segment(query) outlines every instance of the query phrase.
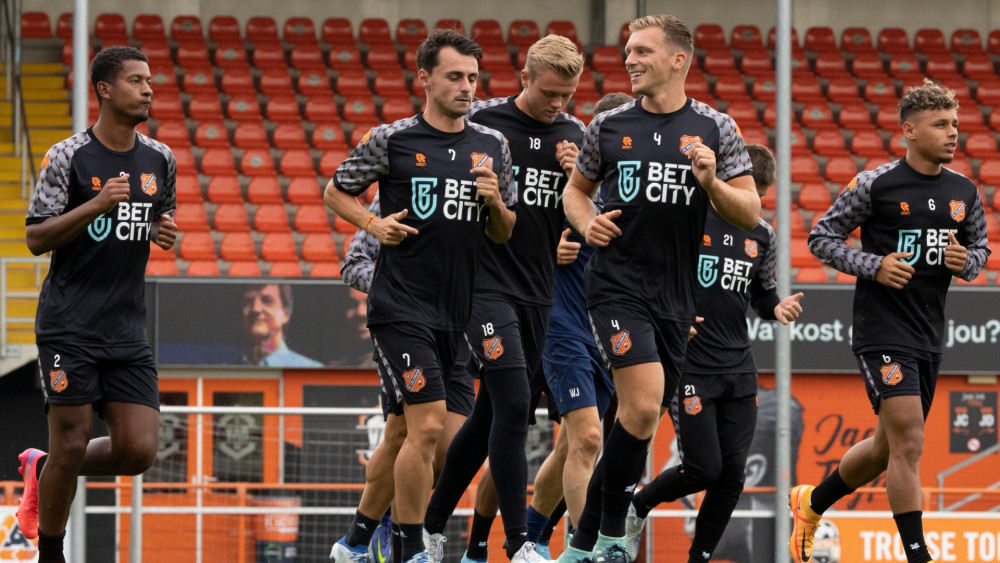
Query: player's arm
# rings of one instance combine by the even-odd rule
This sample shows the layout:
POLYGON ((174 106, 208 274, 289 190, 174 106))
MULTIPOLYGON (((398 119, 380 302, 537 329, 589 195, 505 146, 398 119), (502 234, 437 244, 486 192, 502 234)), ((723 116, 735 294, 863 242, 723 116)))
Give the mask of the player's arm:
MULTIPOLYGON (((35 214, 49 206, 44 201, 46 195, 52 196, 53 190, 49 182, 53 180, 65 182, 54 177, 63 175, 57 172, 46 171, 39 180, 26 224, 26 244, 33 255, 37 256, 59 248, 69 243, 97 218, 111 210, 120 202, 129 200, 130 194, 128 175, 112 177, 103 184, 97 196, 66 212, 48 216, 35 214)), ((64 189, 63 194, 68 194, 68 183, 56 189, 64 189)))
POLYGON ((751 230, 756 227, 760 212, 760 198, 756 191, 752 176, 748 174, 733 177, 726 181, 717 176, 717 161, 715 151, 700 142, 696 142, 688 153, 693 172, 701 185, 706 191, 720 216, 729 223, 745 230, 751 230))
POLYGON ((769 243, 764 247, 760 263, 751 282, 749 290, 750 304, 754 309, 758 316, 765 320, 779 320, 776 308, 781 301, 776 291, 777 284, 775 275, 776 263, 776 237, 772 228, 765 223, 770 239, 769 243))
MULTIPOLYGON (((370 233, 360 229, 355 233, 341 266, 341 278, 347 285, 365 293, 369 292, 375 269, 375 261, 380 245, 377 239, 370 233)), ((380 215, 380 203, 377 193, 368 211, 374 215, 380 215)))
POLYGON ((620 209, 602 213, 593 201, 601 182, 588 179, 579 169, 574 169, 569 181, 564 190, 563 204, 566 217, 575 230, 582 234, 588 244, 602 247, 608 245, 611 240, 621 235, 621 229, 614 223, 614 219, 621 215, 620 209))
POLYGON ((164 194, 157 207, 155 217, 151 227, 150 241, 165 250, 171 249, 176 241, 178 228, 174 220, 176 205, 176 163, 172 152, 168 148, 167 165, 167 176, 164 180, 164 194))
POLYGON ((958 238, 953 234, 949 234, 949 244, 945 250, 945 263, 954 275, 968 281, 975 279, 983 268, 991 252, 987 245, 987 230, 982 202, 978 190, 976 190, 975 200, 973 204, 969 220, 960 224, 958 238))
POLYGON ((489 209, 485 232, 492 241, 499 244, 507 242, 511 236, 516 219, 516 215, 512 208, 518 202, 518 196, 513 176, 512 162, 507 142, 503 141, 500 145, 501 159, 499 169, 494 173, 493 158, 489 158, 480 166, 474 168, 469 171, 478 176, 476 182, 478 194, 489 209))

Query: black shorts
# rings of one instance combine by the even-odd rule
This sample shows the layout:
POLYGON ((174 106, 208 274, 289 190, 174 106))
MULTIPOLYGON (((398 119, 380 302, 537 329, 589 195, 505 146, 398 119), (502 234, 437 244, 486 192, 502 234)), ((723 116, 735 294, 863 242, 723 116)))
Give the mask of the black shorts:
MULTIPOLYGON (((446 395, 445 399, 447 411, 467 417, 472 413, 475 399, 474 379, 469 369, 470 353, 467 346, 461 345, 459 349, 459 358, 456 363, 446 386, 446 395)), ((376 362, 380 383, 380 401, 384 420, 391 414, 398 416, 403 415, 402 395, 397 393, 396 387, 387 373, 383 363, 376 358, 376 362)))
POLYGON ((46 405, 73 405, 94 404, 97 411, 104 402, 118 402, 145 405, 159 410, 159 396, 157 372, 150 347, 147 343, 116 346, 92 346, 44 342, 38 344, 40 375, 46 405))
POLYGON ((857 360, 864 379, 868 395, 874 412, 878 414, 881 400, 887 397, 909 395, 920 395, 924 419, 926 419, 930 410, 937 381, 942 354, 931 354, 929 359, 922 359, 912 352, 897 350, 885 350, 880 352, 865 351, 857 355, 857 360))
POLYGON ((418 323, 398 323, 394 324, 383 324, 369 327, 380 367, 380 373, 386 373, 390 390, 385 393, 394 395, 400 404, 418 404, 444 400, 446 396, 446 388, 462 346, 465 346, 461 332, 436 330, 418 323))
POLYGON ((689 330, 691 323, 653 317, 648 309, 630 299, 612 302, 604 302, 589 308, 591 323, 597 343, 602 352, 602 357, 611 370, 647 363, 659 363, 663 366, 665 380, 663 406, 669 406, 672 395, 680 378, 687 346, 689 330))

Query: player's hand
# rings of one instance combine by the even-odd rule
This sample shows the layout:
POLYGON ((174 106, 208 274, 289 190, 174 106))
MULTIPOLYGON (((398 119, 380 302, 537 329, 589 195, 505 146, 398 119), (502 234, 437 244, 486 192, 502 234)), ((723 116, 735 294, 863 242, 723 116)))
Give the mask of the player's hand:
POLYGON ((948 232, 949 244, 946 246, 944 254, 945 264, 947 268, 957 275, 963 271, 967 262, 967 250, 964 246, 960 245, 953 232, 948 232))
POLYGON ((567 175, 571 175, 574 167, 575 167, 575 161, 579 153, 579 149, 576 144, 565 140, 564 140, 557 144, 556 158, 558 159, 561 168, 565 171, 567 175))
POLYGON ((699 182, 705 189, 712 189, 716 180, 716 156, 714 151, 707 146, 700 142, 696 142, 689 151, 687 155, 692 164, 692 171, 699 182))
POLYGON ((408 209, 403 210, 389 215, 385 217, 377 217, 372 218, 368 226, 368 232, 374 236, 382 245, 389 246, 394 246, 398 245, 409 235, 415 235, 420 234, 418 230, 401 222, 408 214, 408 209))
POLYGON ((912 256, 913 252, 895 252, 884 257, 878 270, 875 277, 875 281, 892 288, 899 289, 903 288, 911 279, 915 270, 911 265, 902 262, 902 259, 908 258, 912 256))
POLYGON ((557 265, 564 265, 569 264, 577 259, 581 245, 580 243, 570 241, 566 238, 572 233, 571 229, 567 228, 562 233, 557 248, 557 265))
POLYGON ((799 317, 802 311, 802 307, 800 303, 804 295, 800 292, 782 299, 774 309, 774 313, 777 320, 785 326, 799 317))
POLYGON ((163 214, 157 221, 157 225, 154 227, 155 231, 153 242, 158 246, 164 250, 170 250, 173 246, 176 240, 178 228, 171 215, 167 214, 163 214))
POLYGON ((622 213, 621 208, 595 216, 588 224, 586 228, 585 238, 588 244, 600 247, 604 247, 608 245, 612 239, 616 238, 622 234, 620 228, 614 223, 614 219, 618 218, 622 213))
POLYGON ((689 328, 688 341, 692 340, 697 334, 696 325, 704 321, 704 317, 696 316, 695 320, 695 324, 691 325, 689 328))
POLYGON ((114 208, 120 202, 127 201, 130 197, 129 174, 124 175, 111 178, 103 185, 99 194, 93 199, 94 203, 98 208, 102 214, 107 212, 114 208))
POLYGON ((497 208, 504 205, 500 193, 498 183, 498 177, 493 171, 493 158, 491 157, 486 159, 485 163, 481 166, 476 167, 470 170, 470 173, 480 175, 476 180, 478 195, 483 198, 484 203, 491 208, 497 208))

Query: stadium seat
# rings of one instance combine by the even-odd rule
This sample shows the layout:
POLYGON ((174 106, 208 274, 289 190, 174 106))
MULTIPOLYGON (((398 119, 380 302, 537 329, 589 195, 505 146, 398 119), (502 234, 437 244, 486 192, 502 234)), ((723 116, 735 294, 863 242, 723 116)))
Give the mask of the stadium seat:
POLYGON ((887 77, 881 78, 873 78, 868 80, 864 88, 864 98, 870 103, 878 105, 889 103, 896 105, 898 98, 896 92, 895 85, 891 79, 887 77))
POLYGON ((626 45, 631 33, 630 30, 630 22, 624 22, 621 27, 619 33, 619 47, 623 48, 623 50, 626 45))
MULTIPOLYGON (((769 74, 753 77, 751 83, 751 96, 754 100, 773 106, 776 102, 776 86, 774 74, 769 74)), ((689 95, 698 99, 702 98, 689 92, 689 95)))
POLYGON ((318 95, 307 99, 304 109, 304 115, 306 120, 312 122, 339 122, 339 112, 335 101, 332 96, 318 95))
POLYGON ((243 203, 244 201, 241 188, 238 179, 235 175, 216 175, 211 178, 207 190, 207 198, 209 202, 217 204, 228 203, 243 203))
POLYGON ((883 102, 878 108, 876 112, 875 124, 880 129, 889 131, 893 130, 899 126, 898 119, 898 115, 896 105, 889 102, 883 102))
POLYGON ((846 60, 839 51, 824 51, 819 53, 814 63, 815 73, 822 78, 831 78, 848 75, 846 60))
POLYGON ((470 35, 478 43, 483 46, 488 45, 506 45, 503 36, 503 31, 498 21, 494 19, 478 19, 472 25, 470 35))
MULTIPOLYGON (((749 96, 746 84, 741 74, 725 74, 719 76, 716 80, 714 87, 714 96, 719 99, 727 101, 748 100, 749 96)), ((624 81, 621 88, 615 89, 609 89, 605 88, 606 91, 630 91, 631 82, 627 74, 623 73, 621 75, 624 81)))
POLYGON ((249 219, 243 203, 222 203, 216 208, 213 221, 214 230, 225 233, 230 232, 250 232, 249 219))
MULTIPOLYGON (((805 183, 800 187, 797 200, 798 206, 806 210, 823 213, 830 207, 832 200, 830 190, 824 182, 812 182, 810 183, 805 183)), ((850 159, 850 157, 838 157, 841 158, 846 158, 850 159)), ((851 180, 849 179, 844 183, 845 184, 851 180)))
POLYGON ((322 198, 324 187, 318 183, 315 175, 310 176, 301 176, 291 177, 289 183, 286 193, 287 202, 293 205, 314 204, 323 204, 322 198))
MULTIPOLYGON (((283 203, 267 203, 259 205, 255 214, 253 223, 255 231, 263 233, 287 233, 291 232, 288 216, 283 203)), ((271 259, 264 256, 265 261, 271 259)))
POLYGON ((696 99, 702 100, 707 97, 711 96, 709 84, 707 80, 703 74, 699 72, 693 72, 693 68, 687 75, 685 83, 685 90, 687 95, 696 99))
POLYGON ((340 43, 333 45, 328 55, 327 62, 331 69, 339 72, 348 71, 362 71, 364 67, 361 60, 360 52, 353 43, 340 43))
POLYGON ((184 260, 190 261, 197 260, 215 260, 216 256, 214 242, 211 233, 204 231, 191 231, 183 227, 179 224, 179 229, 182 234, 180 241, 180 257, 184 260))
POLYGON ((403 18, 399 21, 396 28, 396 41, 402 45, 408 46, 411 45, 418 45, 427 37, 428 33, 426 25, 422 19, 403 18))
POLYGON ((200 204, 204 202, 199 181, 196 175, 177 174, 175 184, 176 199, 179 204, 184 204, 185 212, 188 207, 187 204, 200 204))
POLYGON ((164 260, 154 260, 151 258, 147 263, 145 274, 148 277, 165 276, 178 276, 180 273, 176 262, 174 259, 164 260))
POLYGON ((25 39, 49 39, 53 38, 53 34, 51 22, 47 13, 38 11, 29 11, 21 13, 21 37, 25 39))
POLYGON ((208 176, 223 175, 236 175, 233 157, 229 148, 207 148, 201 158, 201 173, 208 176))
POLYGON ((359 95, 365 97, 370 97, 371 93, 368 83, 368 77, 362 69, 355 70, 344 70, 338 73, 335 85, 336 92, 343 96, 354 96, 359 95))
POLYGON ((859 78, 880 77, 885 74, 885 66, 883 60, 877 52, 874 51, 858 52, 853 59, 851 69, 853 74, 859 78))
POLYGON ((250 232, 246 231, 240 232, 228 232, 223 234, 220 246, 220 256, 222 260, 231 262, 248 261, 256 262, 258 258, 255 248, 254 241, 250 232))
POLYGON ((534 43, 540 39, 540 31, 537 23, 533 20, 528 20, 523 19, 519 20, 513 20, 508 27, 508 43, 522 50, 529 47, 534 43))
POLYGON ((694 38, 694 42, 696 49, 705 50, 728 48, 723 28, 717 24, 706 23, 698 25, 695 29, 694 38))
MULTIPOLYGON (((794 157, 808 157, 812 160, 812 152, 808 146, 804 133, 798 125, 793 122, 789 137, 789 142, 792 153, 794 157)), ((774 125, 768 125, 767 120, 767 110, 765 110, 765 126, 774 127, 774 125)), ((769 107, 768 110, 774 111, 774 107, 769 107)))
MULTIPOLYGON (((980 164, 978 172, 978 179, 980 183, 992 186, 1000 186, 1000 156, 994 156, 992 157, 984 158, 980 164)), ((1000 203, 1000 199, 994 195, 994 207, 1000 203)))
POLYGON ((410 117, 414 115, 414 108, 409 95, 395 96, 387 96, 381 107, 380 113, 382 121, 389 123, 402 119, 410 117))
POLYGON ((881 135, 876 131, 872 129, 860 129, 855 132, 851 140, 851 153, 860 156, 869 157, 884 154, 885 148, 881 135))
POLYGON ((368 18, 361 21, 359 28, 359 42, 370 46, 377 44, 391 44, 393 43, 389 26, 386 20, 382 18, 368 18))
POLYGON ((377 121, 374 103, 369 96, 348 96, 345 101, 343 109, 343 119, 351 123, 356 123, 366 121, 377 121))
MULTIPOLYGON (((802 212, 796 209, 792 209, 790 215, 790 223, 789 234, 793 241, 796 239, 804 239, 808 234, 808 233, 802 212)), ((772 226, 776 232, 780 232, 783 227, 777 222, 777 214, 775 214, 771 222, 772 226)))
POLYGON ((491 97, 502 97, 516 95, 522 90, 521 86, 519 73, 515 72, 498 72, 491 75, 488 85, 488 90, 491 97))
POLYGON ((189 69, 196 67, 201 68, 208 67, 209 72, 211 72, 211 64, 208 49, 205 43, 189 42, 179 44, 176 54, 176 61, 178 66, 182 68, 189 69))
POLYGON ((997 77, 992 58, 984 52, 978 52, 965 55, 965 59, 962 64, 962 75, 968 79, 977 81, 988 80, 997 77))
POLYGON ((996 106, 1000 105, 1000 77, 991 77, 979 80, 975 99, 980 104, 988 106, 996 106))
POLYGON ((835 52, 839 55, 835 34, 830 26, 815 26, 807 29, 805 33, 804 42, 804 50, 818 53, 829 52, 835 52))
POLYGON ((252 44, 267 43, 275 43, 280 44, 281 40, 279 35, 276 21, 271 16, 255 16, 247 19, 245 37, 248 42, 252 44))
POLYGON ((856 54, 874 51, 871 34, 867 28, 863 27, 845 27, 841 34, 841 50, 846 53, 854 53, 856 54))
POLYGON ((182 120, 172 121, 160 121, 157 130, 155 139, 173 148, 180 147, 191 147, 191 142, 185 122, 182 120))
POLYGON ((600 73, 613 72, 621 72, 624 68, 624 59, 620 50, 614 46, 597 46, 590 56, 590 63, 593 70, 600 73))
POLYGON ((577 44, 579 46, 580 42, 578 38, 577 31, 572 21, 568 20, 553 20, 546 25, 545 35, 553 34, 563 36, 577 44))
POLYGON ((950 41, 950 48, 952 52, 964 55, 985 54, 981 37, 979 31, 975 29, 964 28, 953 30, 950 41))
POLYGON ((925 54, 938 54, 950 52, 943 32, 938 28, 921 28, 915 33, 914 40, 914 48, 917 52, 925 54))
POLYGON ((822 101, 816 102, 808 102, 804 104, 802 111, 800 122, 802 126, 808 129, 837 129, 837 123, 834 119, 832 110, 827 102, 822 101))
POLYGON ((798 102, 821 101, 825 101, 820 83, 815 76, 810 73, 806 74, 793 75, 791 89, 791 94, 794 101, 798 102))
MULTIPOLYGON (((844 138, 838 128, 822 128, 817 130, 813 138, 812 143, 813 151, 820 156, 828 156, 849 155, 844 138)), ((807 126, 804 122, 802 126, 807 126)))
POLYGON ((306 140, 306 134, 301 121, 286 121, 277 124, 272 134, 272 143, 273 147, 280 150, 295 149, 308 149, 309 146, 306 140))
POLYGON ((273 262, 296 261, 298 260, 295 243, 290 232, 269 232, 264 236, 261 247, 261 258, 266 261, 273 262))
POLYGON ((589 123, 594 114, 594 107, 601 97, 599 94, 589 94, 581 96, 573 96, 571 114, 586 123, 589 123))
POLYGON ((795 280, 796 283, 829 283, 829 275, 827 270, 821 266, 819 267, 806 267, 798 268, 796 273, 795 280))
MULTIPOLYGON (((996 138, 992 132, 976 131, 970 133, 966 139, 964 148, 964 152, 972 158, 987 158, 996 156, 998 149, 996 138)), ((964 125, 964 121, 960 121, 960 125, 964 125)))
POLYGON ((744 53, 740 62, 740 69, 742 73, 751 76, 772 75, 774 71, 774 65, 768 52, 763 50, 751 50, 744 53))
POLYGON ((153 65, 168 66, 172 66, 173 62, 171 55, 171 51, 166 39, 160 38, 156 39, 151 39, 147 40, 142 43, 141 51, 147 58, 152 71, 153 65))
POLYGON ((303 239, 301 253, 304 260, 311 262, 339 262, 336 245, 332 236, 320 233, 307 233, 303 239))
POLYGON ((161 40, 165 41, 167 37, 164 23, 161 17, 157 14, 139 14, 133 19, 132 36, 135 40, 142 42, 145 46, 145 41, 157 40, 161 40))
POLYGON ((250 203, 258 205, 272 203, 282 203, 284 200, 282 196, 281 187, 276 176, 265 176, 252 177, 247 188, 246 200, 250 203))
POLYGON ((882 153, 874 154, 868 157, 860 168, 863 170, 871 170, 889 162, 895 160, 889 153, 883 151, 882 153))
MULTIPOLYGON (((244 69, 249 73, 249 60, 245 49, 241 40, 219 43, 214 52, 214 65, 223 69, 227 72, 231 69, 244 69)), ((225 72, 222 79, 227 77, 225 72)))
POLYGON ((403 96, 409 97, 405 76, 398 66, 393 69, 386 69, 379 71, 374 80, 373 89, 375 94, 382 97, 403 96))
POLYGON ((916 56, 913 52, 895 52, 889 62, 889 75, 896 79, 905 80, 909 79, 921 73, 920 64, 916 56))
POLYGON ((351 237, 357 232, 358 228, 342 217, 338 216, 334 216, 333 232, 351 237))
POLYGON ((730 48, 741 51, 752 50, 762 50, 765 48, 762 40, 762 36, 759 28, 755 25, 744 25, 734 25, 730 38, 730 48))
POLYGON ((380 72, 388 70, 397 71, 401 70, 398 53, 393 44, 377 44, 371 46, 366 57, 366 68, 380 72))
POLYGON ((480 62, 480 69, 487 72, 501 72, 514 69, 511 59, 510 53, 504 45, 492 45, 488 44, 483 46, 483 56, 480 62))
POLYGON ((317 44, 316 28, 311 18, 305 17, 291 17, 286 20, 283 29, 283 37, 285 42, 295 45, 308 44, 317 44))
POLYGON ((216 147, 229 148, 230 145, 226 128, 223 122, 214 122, 204 121, 199 123, 195 131, 195 144, 201 148, 216 147))
POLYGON ((349 19, 341 17, 332 17, 324 20, 321 29, 320 35, 323 43, 334 45, 345 44, 354 44, 355 40, 353 33, 352 25, 349 19))
POLYGON ((170 29, 170 36, 172 40, 182 43, 187 42, 203 42, 205 38, 201 22, 199 17, 194 15, 180 15, 175 17, 172 21, 170 29))
POLYGON ((958 77, 958 68, 956 62, 950 53, 946 52, 942 53, 935 53, 930 55, 925 63, 926 74, 933 79, 949 82, 949 78, 958 77))
POLYGON ((268 149, 250 149, 244 152, 240 160, 240 167, 243 174, 247 176, 274 176, 276 173, 274 166, 273 159, 268 149))
POLYGON ((209 92, 204 92, 194 93, 188 105, 188 117, 193 120, 198 121, 208 120, 209 121, 223 121, 223 116, 219 99, 218 94, 213 91, 209 92))
POLYGON ((219 44, 225 43, 229 44, 236 43, 242 44, 242 36, 238 20, 233 16, 226 16, 221 15, 213 17, 209 22, 208 27, 208 37, 210 41, 219 44))
MULTIPOLYGON (((858 174, 857 165, 852 157, 848 155, 842 155, 838 156, 831 156, 827 161, 824 174, 826 179, 831 182, 843 185, 848 183, 858 174)), ((806 207, 800 198, 800 206, 806 207)), ((829 206, 829 201, 824 209, 829 206)))
POLYGON ((265 108, 265 114, 268 120, 273 121, 301 121, 301 115, 299 111, 298 103, 294 95, 273 95, 267 102, 265 108))
POLYGON ((838 117, 838 122, 842 128, 852 130, 860 128, 869 128, 872 124, 871 115, 866 104, 860 101, 853 102, 843 101, 841 107, 838 117))
POLYGON ((984 121, 984 116, 978 105, 972 103, 970 104, 961 104, 957 113, 959 121, 959 131, 968 133, 988 131, 988 127, 984 121))
POLYGON ((245 121, 239 122, 234 131, 233 138, 233 145, 238 148, 242 149, 265 148, 270 148, 270 143, 262 123, 257 121, 245 121))
POLYGON ((760 144, 768 147, 770 144, 767 134, 763 127, 751 123, 749 126, 745 127, 741 126, 742 136, 746 144, 760 144))
POLYGON ((65 12, 60 14, 56 21, 56 37, 60 39, 71 39, 73 35, 73 16, 72 12, 65 12))
MULTIPOLYGON (((312 147, 320 150, 341 149, 347 150, 346 139, 338 117, 334 115, 332 119, 321 121, 319 119, 313 130, 310 138, 312 147)), ((307 103, 307 119, 313 120, 309 118, 308 105, 307 103)))
POLYGON ((911 52, 909 40, 907 33, 904 28, 894 27, 882 29, 878 34, 877 43, 877 50, 884 53, 890 53, 911 52))
POLYGON ((94 25, 94 36, 99 40, 103 42, 125 40, 125 45, 128 45, 128 33, 127 24, 124 16, 118 13, 103 13, 97 16, 94 25))
POLYGON ((303 233, 321 233, 328 234, 332 233, 328 214, 324 205, 320 204, 300 204, 295 212, 294 221, 294 228, 296 232, 303 233))
POLYGON ((216 105, 218 105, 218 90, 216 85, 214 73, 210 64, 207 63, 201 66, 192 66, 187 68, 182 80, 182 87, 184 92, 195 95, 206 94, 215 98, 216 105))
POLYGON ((759 119, 757 109, 753 101, 747 100, 737 100, 729 103, 726 109, 726 113, 736 121, 740 126, 741 130, 745 130, 748 126, 755 125, 759 125, 759 119))
POLYGON ((317 43, 302 43, 294 46, 289 56, 289 62, 292 68, 304 72, 308 71, 315 72, 321 72, 325 75, 326 68, 323 54, 320 50, 317 43))
POLYGON ((461 34, 465 34, 465 30, 462 21, 458 19, 452 18, 445 18, 437 21, 434 27, 442 29, 451 29, 456 31, 461 34))
POLYGON ((809 268, 822 267, 822 263, 809 251, 808 245, 806 237, 809 234, 803 230, 804 235, 801 237, 793 237, 791 241, 791 266, 797 268, 809 268))
POLYGON ((243 260, 231 262, 227 270, 226 275, 229 277, 233 277, 252 278, 261 277, 262 273, 258 262, 255 258, 254 260, 243 260))
POLYGON ((738 73, 735 62, 735 58, 729 49, 714 49, 706 52, 702 59, 702 71, 707 74, 715 76, 726 74, 738 73))
POLYGON ((316 172, 312 157, 307 149, 290 149, 285 150, 280 160, 279 166, 281 174, 285 176, 302 176, 311 175, 315 176, 316 172))
POLYGON ((176 75, 173 64, 159 63, 151 63, 150 68, 153 84, 152 86, 157 100, 161 99, 165 96, 171 96, 178 97, 179 91, 176 75))
MULTIPOLYGON (((631 92, 631 79, 624 69, 618 72, 612 72, 606 73, 602 82, 601 89, 602 94, 617 92, 631 92)), ((741 84, 743 79, 736 75, 730 75, 736 78, 741 84)), ((723 77, 720 77, 716 84, 717 90, 723 77)), ((746 88, 744 83, 743 88, 743 97, 746 97, 746 88)), ((737 99, 738 95, 735 91, 731 99, 737 99)))
POLYGON ((221 275, 216 260, 197 260, 189 263, 184 275, 190 277, 217 277, 221 275))
POLYGON ((798 183, 815 182, 822 181, 820 174, 818 165, 815 158, 806 154, 800 157, 794 158, 791 164, 791 181, 798 183))
POLYGON ((272 42, 265 42, 261 41, 256 43, 255 47, 250 58, 252 63, 256 68, 264 70, 273 69, 287 72, 288 66, 285 56, 285 53, 281 43, 276 41, 272 42))
POLYGON ((311 278, 340 279, 340 265, 339 261, 324 261, 320 262, 314 262, 310 269, 309 275, 311 278))
POLYGON ((892 134, 888 146, 890 154, 896 157, 901 157, 905 156, 907 151, 905 139, 902 134, 902 131, 897 128, 892 134))
POLYGON ((178 174, 197 174, 197 170, 195 165, 195 161, 191 148, 179 147, 173 150, 178 174))
POLYGON ((971 178, 973 177, 973 172, 971 164, 968 159, 961 155, 956 155, 952 162, 946 165, 948 168, 965 176, 971 178))
POLYGON ((338 166, 348 157, 349 153, 346 148, 325 150, 319 162, 319 171, 321 176, 328 177, 332 177, 338 166))
POLYGON ((303 274, 299 263, 296 259, 295 261, 281 261, 273 263, 268 273, 268 276, 274 278, 301 278, 303 274))

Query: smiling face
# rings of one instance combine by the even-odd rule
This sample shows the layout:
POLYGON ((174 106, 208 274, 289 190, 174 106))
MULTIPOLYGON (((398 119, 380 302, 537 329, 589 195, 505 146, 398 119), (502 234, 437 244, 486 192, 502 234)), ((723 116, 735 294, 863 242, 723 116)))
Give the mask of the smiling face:
POLYGON ((958 123, 957 110, 941 109, 917 111, 907 117, 903 127, 903 132, 906 139, 908 154, 912 153, 916 157, 933 165, 939 165, 952 162, 957 148, 958 138, 958 123))
POLYGON ((633 94, 651 97, 666 87, 668 83, 679 75, 682 82, 686 73, 686 64, 690 56, 674 45, 668 44, 663 29, 659 27, 649 27, 632 32, 625 48, 626 54, 625 67, 630 76, 633 94))
POLYGON ((452 46, 444 46, 438 54, 438 64, 430 71, 423 69, 418 70, 417 78, 427 93, 427 110, 451 119, 461 118, 468 113, 475 93, 479 77, 478 62, 475 56, 462 54, 452 46))
POLYGON ((97 90, 101 100, 101 111, 108 111, 127 117, 136 125, 149 119, 149 113, 152 101, 152 77, 147 63, 139 60, 124 60, 122 64, 122 68, 111 82, 98 81, 97 90))

